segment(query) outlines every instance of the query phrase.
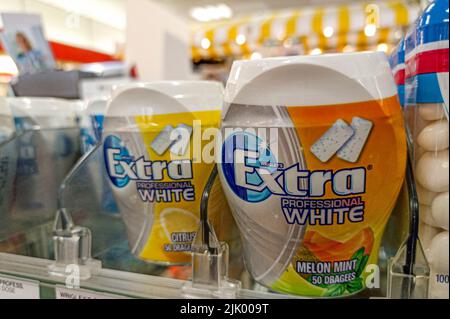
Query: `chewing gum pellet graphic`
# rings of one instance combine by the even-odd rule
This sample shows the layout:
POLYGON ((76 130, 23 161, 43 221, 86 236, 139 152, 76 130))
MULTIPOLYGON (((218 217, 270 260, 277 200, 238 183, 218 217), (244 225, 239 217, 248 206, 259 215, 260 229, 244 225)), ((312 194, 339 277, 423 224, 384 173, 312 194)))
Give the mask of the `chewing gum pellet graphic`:
POLYGON ((338 119, 322 136, 322 137, 313 144, 310 149, 311 151, 320 161, 325 163, 354 135, 354 131, 352 127, 348 125, 344 120, 338 119))
POLYGON ((193 129, 189 126, 184 124, 179 124, 171 133, 174 144, 170 147, 170 151, 172 154, 181 156, 185 154, 190 142, 190 140, 192 133, 193 129))
POLYGON ((171 133, 174 129, 171 125, 168 125, 164 127, 164 128, 156 137, 152 142, 150 146, 158 155, 162 155, 174 142, 174 141, 170 139, 171 133))
POLYGON ((353 117, 352 119, 351 126, 355 132, 354 134, 337 153, 337 156, 341 159, 353 163, 357 161, 365 145, 373 125, 371 121, 358 117, 353 117))

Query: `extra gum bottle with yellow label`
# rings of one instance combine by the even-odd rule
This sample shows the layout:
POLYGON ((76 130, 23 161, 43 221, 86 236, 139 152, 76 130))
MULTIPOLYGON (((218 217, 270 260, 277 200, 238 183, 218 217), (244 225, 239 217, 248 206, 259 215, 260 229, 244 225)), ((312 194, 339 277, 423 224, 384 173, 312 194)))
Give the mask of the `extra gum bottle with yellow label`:
MULTIPOLYGON (((194 81, 180 82, 157 82, 127 85, 117 88, 109 102, 104 122, 103 143, 104 162, 116 203, 126 228, 131 249, 136 256, 148 262, 164 264, 185 264, 191 261, 191 244, 199 225, 200 205, 202 194, 215 163, 213 154, 203 152, 212 141, 206 137, 208 130, 217 131, 220 124, 223 96, 222 84, 212 82, 194 81)), ((223 240, 230 240, 232 218, 218 180, 213 187, 210 196, 209 218, 216 229, 218 237, 223 240)))
POLYGON ((369 273, 367 265, 377 265, 377 257, 384 228, 394 206, 404 179, 406 160, 406 142, 402 117, 395 84, 386 58, 383 53, 366 52, 360 53, 274 58, 251 61, 237 61, 233 65, 226 89, 222 126, 223 144, 219 160, 219 173, 223 187, 241 234, 246 264, 253 277, 260 283, 277 291, 307 296, 342 296, 354 294, 365 288, 365 280, 369 273))

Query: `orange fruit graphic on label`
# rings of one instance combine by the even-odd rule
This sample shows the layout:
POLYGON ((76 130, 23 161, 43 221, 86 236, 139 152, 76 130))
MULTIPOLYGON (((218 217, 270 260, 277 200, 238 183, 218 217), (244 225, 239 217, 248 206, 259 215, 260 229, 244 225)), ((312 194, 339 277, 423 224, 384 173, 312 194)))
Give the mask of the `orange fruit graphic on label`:
POLYGON ((369 228, 365 228, 345 242, 341 242, 326 238, 316 231, 308 231, 305 235, 303 245, 315 256, 322 261, 328 261, 349 260, 358 249, 364 247, 364 255, 370 254, 373 246, 374 238, 373 231, 369 228))

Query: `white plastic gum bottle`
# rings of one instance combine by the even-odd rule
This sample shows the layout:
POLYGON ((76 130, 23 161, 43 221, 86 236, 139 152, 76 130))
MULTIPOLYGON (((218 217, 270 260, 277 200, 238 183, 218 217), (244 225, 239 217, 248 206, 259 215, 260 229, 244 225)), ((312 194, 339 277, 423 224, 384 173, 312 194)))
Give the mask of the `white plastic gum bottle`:
POLYGON ((406 159, 406 144, 402 116, 395 85, 386 57, 381 53, 361 53, 290 57, 234 62, 226 88, 222 127, 224 139, 219 166, 219 173, 224 190, 241 233, 245 252, 244 256, 248 270, 257 281, 273 290, 307 296, 342 296, 354 294, 365 288, 366 265, 376 264, 378 251, 384 228, 395 203, 403 181, 406 159))
POLYGON ((72 167, 79 155, 79 132, 77 126, 76 114, 72 103, 66 100, 50 98, 27 98, 8 98, 7 101, 12 111, 17 132, 21 134, 18 140, 17 179, 21 191, 17 193, 16 204, 16 215, 28 218, 40 218, 53 216, 56 208, 56 202, 57 191, 62 180, 72 167))
MULTIPOLYGON (((202 193, 215 164, 214 157, 205 160, 202 154, 203 146, 211 141, 202 139, 203 134, 207 129, 219 130, 223 98, 223 89, 220 83, 199 81, 180 82, 152 82, 120 86, 115 90, 107 108, 102 139, 105 166, 117 205, 127 230, 130 246, 135 255, 148 262, 167 264, 181 264, 190 262, 191 243, 198 228, 202 193)), ((223 193, 219 191, 211 202, 215 203, 214 208, 209 213, 213 222, 219 220, 224 234, 229 232, 224 228, 227 224, 222 220, 230 217, 226 213, 228 209, 223 193)))

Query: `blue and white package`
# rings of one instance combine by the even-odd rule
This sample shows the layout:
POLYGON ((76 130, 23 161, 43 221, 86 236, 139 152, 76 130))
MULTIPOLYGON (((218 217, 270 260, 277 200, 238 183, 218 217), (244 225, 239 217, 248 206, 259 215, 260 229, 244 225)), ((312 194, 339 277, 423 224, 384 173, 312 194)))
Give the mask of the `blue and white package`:
POLYGON ((389 61, 394 77, 397 87, 398 91, 398 95, 401 105, 404 106, 404 99, 405 91, 404 93, 405 85, 405 42, 403 38, 395 48, 389 57, 389 61))
POLYGON ((448 119, 449 79, 449 0, 436 0, 427 7, 416 23, 415 29, 408 33, 406 38, 405 59, 406 64, 405 81, 406 104, 405 111, 414 144, 414 154, 415 176, 420 207, 419 212, 421 223, 419 227, 419 237, 431 270, 430 277, 429 298, 436 298, 449 299, 448 277, 449 273, 449 127, 448 119))
POLYGON ((88 102, 86 109, 85 109, 80 121, 81 148, 83 154, 87 152, 95 146, 101 139, 101 134, 103 129, 103 125, 104 115, 107 105, 107 99, 98 99, 88 102))
POLYGON ((415 30, 408 35, 405 44, 405 61, 406 65, 405 76, 408 84, 407 95, 407 102, 412 105, 427 103, 442 103, 448 119, 448 96, 449 52, 449 34, 448 30, 449 18, 449 0, 436 0, 427 7, 422 15, 417 22, 415 30))

